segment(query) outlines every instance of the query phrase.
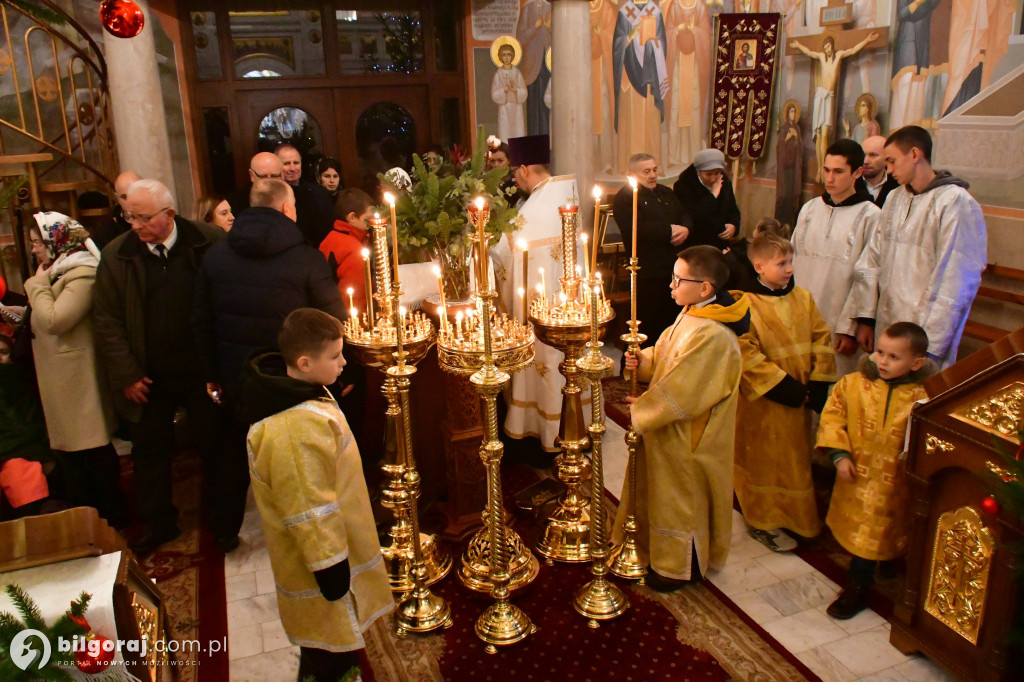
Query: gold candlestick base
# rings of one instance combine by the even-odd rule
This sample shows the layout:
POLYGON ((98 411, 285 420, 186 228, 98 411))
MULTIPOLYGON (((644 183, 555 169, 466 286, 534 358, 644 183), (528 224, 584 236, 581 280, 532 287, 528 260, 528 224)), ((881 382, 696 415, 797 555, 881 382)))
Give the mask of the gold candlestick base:
MULTIPOLYGON (((457 574, 463 585, 474 591, 490 595, 492 585, 491 580, 491 564, 489 532, 485 519, 485 526, 472 537, 461 559, 457 574)), ((502 524, 504 537, 508 555, 509 591, 515 591, 532 583, 539 573, 539 562, 522 541, 518 534, 506 525, 502 524)))
POLYGON ((489 606, 476 622, 475 629, 477 636, 487 644, 485 651, 490 654, 497 653, 497 646, 505 646, 517 643, 538 630, 523 610, 508 601, 497 601, 489 606))
MULTIPOLYGON (((405 593, 413 590, 414 582, 411 575, 413 559, 411 532, 406 539, 400 542, 393 541, 391 545, 381 549, 391 589, 394 593, 405 593)), ((433 535, 420 533, 420 540, 426 573, 424 579, 426 585, 430 586, 440 581, 450 572, 453 564, 453 557, 440 546, 433 535)))
POLYGON ((442 627, 447 628, 452 626, 451 610, 450 605, 442 598, 435 595, 426 588, 422 575, 419 580, 413 580, 417 585, 408 596, 401 601, 396 608, 395 621, 397 635, 402 636, 408 632, 428 632, 442 627))
POLYGON ((620 588, 606 579, 602 574, 586 584, 576 592, 573 605, 576 611, 589 620, 588 625, 593 628, 599 627, 599 621, 610 620, 622 615, 630 606, 629 600, 620 588))

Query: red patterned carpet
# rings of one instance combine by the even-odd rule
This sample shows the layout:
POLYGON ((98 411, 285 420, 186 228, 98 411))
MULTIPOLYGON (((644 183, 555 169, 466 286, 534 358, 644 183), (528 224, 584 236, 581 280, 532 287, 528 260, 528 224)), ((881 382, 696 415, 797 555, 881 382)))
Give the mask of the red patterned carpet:
MULTIPOLYGON (((177 654, 175 668, 178 682, 226 682, 229 678, 229 660, 226 652, 227 618, 223 556, 214 550, 212 534, 200 532, 202 516, 201 492, 202 488, 202 468, 198 454, 191 448, 180 451, 175 457, 172 470, 174 482, 174 500, 180 512, 179 525, 183 531, 181 536, 140 561, 142 567, 157 583, 164 596, 171 630, 168 639, 197 640, 204 648, 208 642, 220 640, 222 647, 218 653, 192 651, 177 654)), ((123 486, 132 500, 130 457, 122 457, 122 465, 128 469, 122 473, 123 486)))

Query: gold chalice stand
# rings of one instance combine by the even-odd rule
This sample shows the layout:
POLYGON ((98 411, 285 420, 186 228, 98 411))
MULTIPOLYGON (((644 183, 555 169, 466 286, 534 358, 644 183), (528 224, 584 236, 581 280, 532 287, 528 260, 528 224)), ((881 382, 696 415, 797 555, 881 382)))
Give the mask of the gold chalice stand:
POLYGON ((345 341, 352 349, 358 362, 386 374, 382 392, 389 403, 386 413, 388 432, 394 433, 397 453, 395 460, 386 462, 382 468, 389 484, 382 494, 382 504, 393 512, 395 519, 388 533, 392 543, 382 550, 392 592, 407 596, 400 604, 396 622, 400 630, 427 631, 439 626, 448 616, 448 606, 425 588, 441 580, 451 569, 452 559, 437 543, 434 537, 419 533, 418 504, 420 481, 413 454, 409 405, 410 378, 435 341, 434 325, 420 312, 407 313, 399 304, 401 289, 397 274, 397 254, 394 258, 394 278, 389 257, 386 220, 376 215, 371 221, 375 252, 371 271, 369 252, 364 250, 364 256, 368 309, 361 315, 356 309, 345 324, 345 341), (422 613, 427 607, 418 607, 416 616, 403 623, 402 609, 411 596, 422 602, 437 599, 444 607, 434 604, 435 615, 425 618, 422 613))
POLYGON ((577 364, 590 337, 591 308, 597 307, 599 334, 603 334, 614 315, 611 305, 602 295, 593 293, 592 289, 580 291, 583 281, 576 263, 576 250, 579 209, 577 205, 559 207, 562 230, 563 277, 559 278, 560 292, 549 300, 543 292, 529 304, 529 319, 533 325, 537 339, 563 352, 564 358, 558 369, 566 380, 562 390, 561 416, 556 444, 562 450, 555 460, 558 479, 566 485, 566 489, 546 523, 536 549, 551 562, 556 561, 577 563, 591 560, 590 530, 591 510, 589 501, 580 493, 590 465, 582 452, 590 447, 590 439, 585 428, 582 408, 580 372, 577 364))
MULTIPOLYGON (((591 572, 594 578, 577 592, 574 599, 574 608, 587 619, 589 627, 598 628, 601 620, 610 620, 624 613, 629 608, 629 601, 621 589, 606 579, 608 568, 607 516, 605 510, 602 443, 606 428, 604 424, 602 379, 610 375, 614 364, 612 360, 600 352, 602 343, 599 339, 598 306, 591 306, 591 340, 586 344, 589 350, 585 356, 577 361, 577 367, 589 381, 592 389, 591 402, 592 419, 588 429, 592 445, 591 456, 591 493, 590 552, 592 559, 591 572)), ((588 281, 588 289, 597 298, 601 293, 595 277, 588 281)))
POLYGON ((477 635, 485 642, 489 653, 495 653, 497 646, 510 645, 522 640, 536 629, 526 614, 509 601, 511 590, 531 583, 539 571, 538 562, 524 545, 518 535, 505 524, 500 466, 504 445, 498 440, 496 399, 510 379, 510 373, 528 366, 534 357, 533 334, 529 327, 495 311, 493 301, 497 293, 489 289, 487 269, 487 237, 484 230, 488 217, 487 207, 479 200, 470 210, 470 220, 477 233, 478 291, 472 295, 477 304, 476 314, 466 319, 461 317, 452 325, 442 309, 441 328, 438 340, 438 359, 445 371, 467 376, 483 400, 485 437, 480 452, 487 474, 487 505, 484 515, 485 527, 472 538, 459 566, 459 577, 466 586, 476 591, 489 592, 495 601, 478 618, 475 628, 477 635))
MULTIPOLYGON (((612 550, 610 569, 613 574, 622 578, 643 582, 648 571, 646 563, 640 556, 637 546, 636 538, 638 530, 636 519, 636 481, 637 469, 636 460, 639 437, 630 420, 625 437, 628 453, 627 473, 629 504, 627 516, 623 528, 623 541, 612 550)), ((629 332, 620 337, 627 345, 627 353, 639 353, 640 345, 647 340, 646 335, 639 333, 639 322, 637 318, 637 273, 640 268, 637 256, 637 232, 636 211, 638 186, 634 178, 628 178, 633 188, 633 227, 632 256, 629 260, 631 305, 631 315, 628 324, 629 332)), ((629 377, 629 395, 636 398, 639 394, 637 372, 633 371, 629 377)))

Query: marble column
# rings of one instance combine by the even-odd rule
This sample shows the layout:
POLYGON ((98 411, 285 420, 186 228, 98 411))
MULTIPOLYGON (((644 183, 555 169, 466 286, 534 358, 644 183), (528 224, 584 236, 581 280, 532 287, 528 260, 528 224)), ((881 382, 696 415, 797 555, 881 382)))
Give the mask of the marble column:
MULTIPOLYGON (((119 171, 133 170, 144 178, 152 178, 164 183, 177 199, 161 83, 158 71, 153 29, 155 20, 145 0, 137 0, 145 15, 145 26, 138 36, 127 40, 104 33, 104 52, 108 69, 108 80, 114 129, 118 147, 119 171)), ((177 211, 188 213, 189 208, 179 205, 177 211)))
POLYGON ((576 174, 581 210, 581 226, 592 225, 594 204, 591 194, 595 173, 591 73, 590 3, 586 0, 551 0, 552 10, 551 28, 552 34, 552 107, 551 128, 552 150, 552 171, 554 175, 576 174))

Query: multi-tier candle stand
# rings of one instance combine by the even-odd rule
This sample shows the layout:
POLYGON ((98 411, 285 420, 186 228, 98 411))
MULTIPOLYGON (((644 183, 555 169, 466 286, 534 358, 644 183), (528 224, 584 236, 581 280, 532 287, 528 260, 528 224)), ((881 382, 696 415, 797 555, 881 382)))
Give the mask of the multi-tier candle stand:
POLYGON ((556 444, 561 451, 556 460, 558 478, 566 485, 566 491, 559 499, 556 508, 548 518, 536 549, 550 561, 585 562, 591 559, 590 534, 591 509, 589 503, 581 493, 581 487, 587 476, 589 465, 583 453, 591 443, 585 429, 581 396, 582 388, 577 363, 590 336, 590 320, 592 309, 596 307, 600 336, 614 317, 614 310, 603 295, 585 287, 576 265, 576 250, 579 209, 577 205, 559 207, 562 227, 562 247, 563 275, 560 279, 560 292, 549 300, 543 293, 529 304, 529 319, 533 324, 537 339, 563 352, 564 358, 558 369, 566 380, 562 390, 561 416, 556 444))
POLYGON ((452 325, 443 313, 438 343, 438 359, 445 371, 464 375, 471 372, 470 379, 484 403, 485 439, 479 452, 487 471, 487 507, 484 513, 485 529, 472 537, 459 569, 459 575, 466 586, 478 591, 489 591, 494 601, 477 619, 475 633, 485 642, 489 653, 494 653, 497 646, 510 645, 522 640, 536 629, 526 614, 508 600, 512 589, 528 584, 536 577, 539 567, 536 559, 523 544, 516 533, 505 525, 500 466, 504 447, 498 438, 496 397, 510 380, 510 373, 526 367, 534 358, 534 337, 529 327, 494 311, 493 300, 498 295, 489 289, 487 273, 487 252, 485 227, 489 215, 486 208, 479 199, 475 211, 470 209, 470 219, 477 232, 478 262, 481 268, 478 279, 480 290, 472 295, 477 303, 477 312, 468 322, 463 318, 452 325))
MULTIPOLYGON (((587 344, 589 352, 575 363, 589 381, 591 388, 591 422, 588 428, 592 445, 591 456, 591 491, 590 552, 592 559, 591 573, 594 577, 575 594, 574 607, 580 614, 589 619, 588 626, 595 628, 599 626, 600 621, 612 619, 624 613, 629 608, 629 601, 620 588, 606 579, 608 568, 606 564, 608 553, 602 445, 606 428, 604 424, 602 379, 610 375, 614 364, 612 360, 601 353, 598 324, 598 306, 591 306, 591 339, 587 344)), ((597 296, 601 292, 593 277, 588 283, 589 290, 597 296)))
POLYGON ((412 453, 411 416, 408 412, 409 377, 415 372, 415 365, 424 358, 435 340, 434 327, 428 318, 419 312, 407 313, 399 307, 400 284, 393 280, 392 265, 389 255, 386 219, 375 216, 371 221, 375 252, 372 267, 367 252, 364 252, 368 309, 361 314, 356 311, 345 323, 345 341, 360 363, 386 374, 382 392, 388 401, 387 413, 388 431, 394 434, 398 446, 396 459, 385 463, 382 468, 389 484, 382 494, 382 504, 393 512, 395 519, 389 531, 391 544, 382 551, 392 591, 401 595, 417 590, 416 564, 422 564, 421 582, 426 586, 434 584, 451 570, 452 559, 438 544, 433 536, 420 534, 418 518, 419 476, 412 453))
MULTIPOLYGON (((631 420, 625 436, 628 453, 627 475, 628 487, 628 506, 627 515, 623 528, 623 541, 612 550, 611 557, 610 570, 615 575, 626 579, 643 581, 648 572, 646 562, 640 557, 636 542, 638 529, 636 519, 636 479, 637 471, 636 460, 639 437, 631 420)), ((620 337, 627 345, 627 352, 635 355, 639 352, 640 346, 647 339, 646 335, 639 333, 639 322, 636 317, 637 297, 637 273, 640 268, 635 253, 635 237, 634 240, 634 254, 629 261, 631 292, 631 317, 628 323, 629 332, 620 337)), ((637 372, 632 370, 629 377, 629 395, 635 397, 639 394, 637 372)))

